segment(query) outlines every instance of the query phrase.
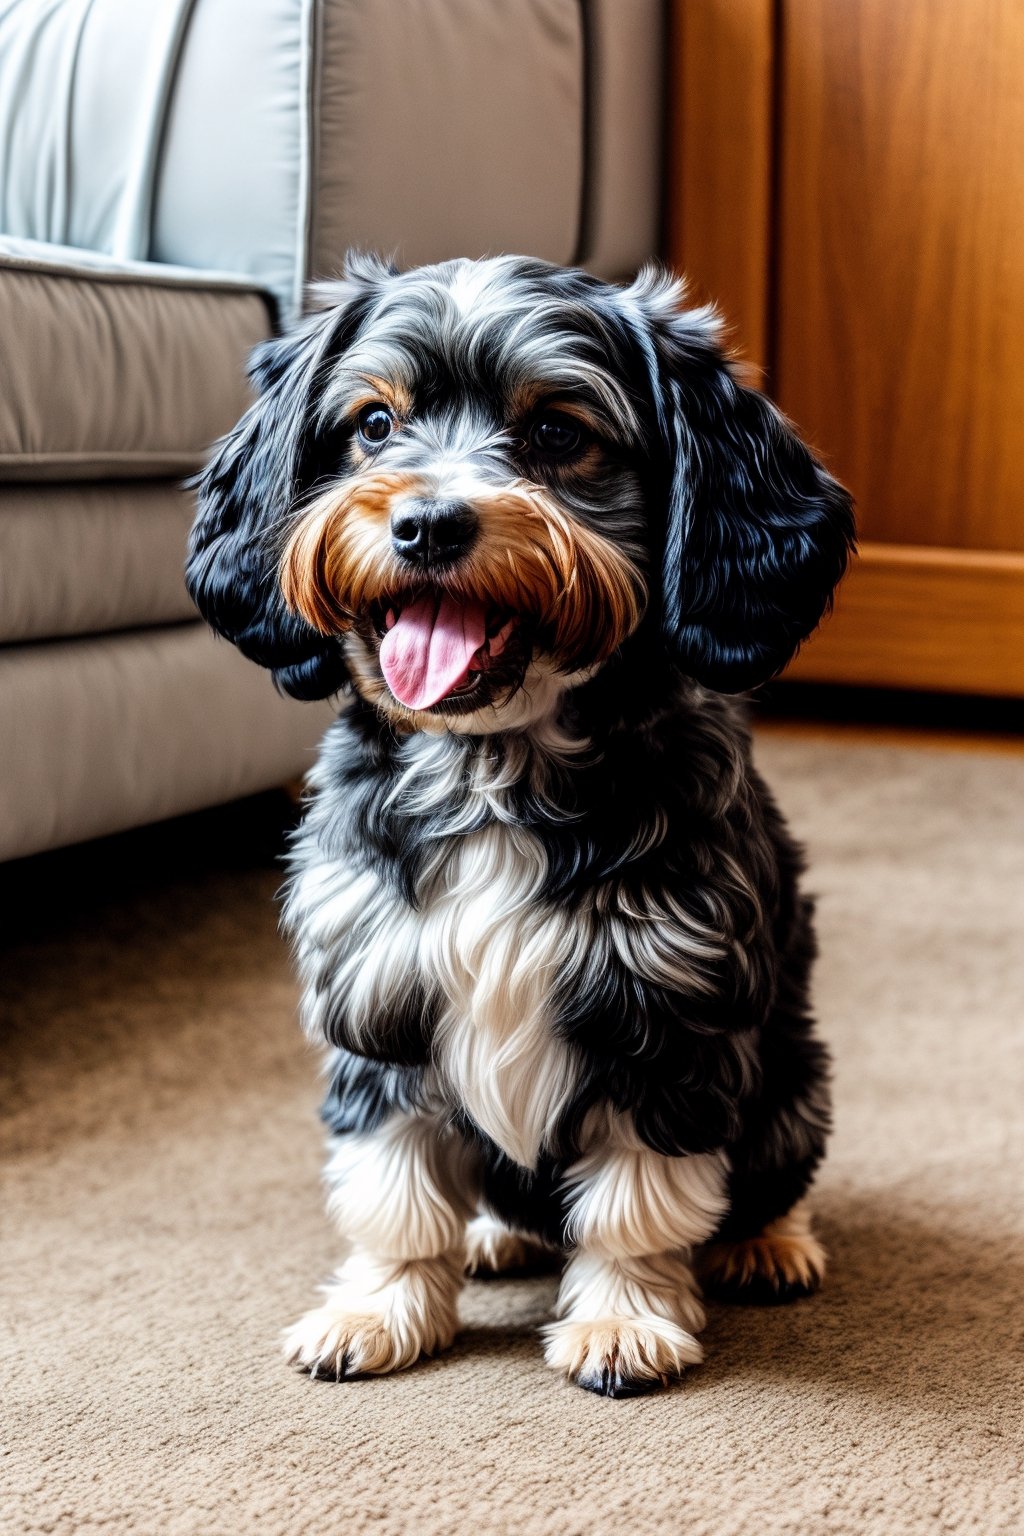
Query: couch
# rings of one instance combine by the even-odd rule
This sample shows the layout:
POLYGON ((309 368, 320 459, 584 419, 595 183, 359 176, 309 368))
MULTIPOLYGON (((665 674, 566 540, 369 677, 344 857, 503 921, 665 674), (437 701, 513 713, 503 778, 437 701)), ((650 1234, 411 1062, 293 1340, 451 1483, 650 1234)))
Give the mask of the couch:
POLYGON ((247 404, 244 359, 254 343, 299 311, 306 280, 334 272, 348 246, 385 250, 403 264, 512 249, 622 277, 658 250, 664 17, 661 0, 147 0, 9 0, 0 7, 0 815, 0 858, 12 858, 236 798, 299 775, 310 762, 327 708, 279 698, 267 677, 197 622, 181 580, 191 502, 185 480, 247 404))

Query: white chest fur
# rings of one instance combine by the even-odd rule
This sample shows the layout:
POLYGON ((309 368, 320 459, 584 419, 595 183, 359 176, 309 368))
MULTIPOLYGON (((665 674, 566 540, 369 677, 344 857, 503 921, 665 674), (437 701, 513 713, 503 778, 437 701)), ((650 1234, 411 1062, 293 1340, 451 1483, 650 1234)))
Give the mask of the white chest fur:
POLYGON ((554 1033, 551 1002, 557 978, 567 965, 580 963, 578 932, 574 923, 536 900, 545 872, 543 848, 529 832, 510 824, 494 820, 482 828, 437 840, 429 855, 430 872, 419 908, 413 908, 374 873, 325 862, 311 864, 295 880, 288 903, 288 920, 297 935, 300 963, 306 984, 304 1015, 307 1028, 319 1038, 332 1010, 343 1009, 349 1039, 374 1053, 384 1018, 409 1007, 413 992, 426 991, 436 1015, 432 1057, 445 1098, 464 1107, 475 1123, 517 1163, 533 1167, 568 1098, 575 1075, 570 1049, 554 1033))
POLYGON ((533 1166, 569 1095, 575 1074, 569 1048, 554 1034, 551 1001, 560 972, 571 961, 576 934, 573 924, 535 900, 544 874, 543 850, 531 835, 508 825, 492 824, 463 838, 444 873, 421 928, 420 964, 424 974, 435 978, 445 999, 433 1046, 441 1080, 466 1108, 478 1126, 518 1163, 533 1166))

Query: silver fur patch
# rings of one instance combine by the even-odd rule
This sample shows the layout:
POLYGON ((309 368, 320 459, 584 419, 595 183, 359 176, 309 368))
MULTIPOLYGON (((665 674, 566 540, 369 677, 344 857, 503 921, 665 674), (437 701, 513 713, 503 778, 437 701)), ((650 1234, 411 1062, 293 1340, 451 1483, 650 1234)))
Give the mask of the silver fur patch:
MULTIPOLYGON (((284 921, 297 938, 305 1028, 320 1040, 333 1011, 342 1008, 354 1047, 375 1055, 381 1018, 407 1006, 417 986, 439 1007, 431 1054, 439 1087, 451 1108, 462 1106, 481 1130, 517 1163, 530 1168, 548 1146, 577 1081, 579 1063, 553 1026, 552 997, 566 974, 595 977, 615 955, 639 977, 655 985, 696 995, 710 991, 709 971, 730 942, 712 922, 699 921, 666 895, 626 909, 621 891, 612 884, 598 889, 582 913, 560 910, 538 899, 547 873, 543 844, 515 823, 505 793, 524 774, 542 799, 551 768, 587 750, 589 743, 572 740, 547 720, 502 757, 484 744, 449 735, 411 735, 401 746, 405 766, 389 798, 411 816, 429 817, 438 830, 424 854, 414 907, 355 853, 326 861, 319 851, 315 810, 300 838, 284 921)), ((644 836, 653 847, 665 833, 655 819, 644 836)))

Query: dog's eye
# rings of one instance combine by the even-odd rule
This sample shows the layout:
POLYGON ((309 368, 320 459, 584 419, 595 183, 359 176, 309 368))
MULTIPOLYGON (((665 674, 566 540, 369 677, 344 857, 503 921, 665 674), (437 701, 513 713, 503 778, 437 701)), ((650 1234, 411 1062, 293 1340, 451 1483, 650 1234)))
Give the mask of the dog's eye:
POLYGON ((533 449, 544 456, 554 458, 564 458, 578 450, 584 440, 584 429, 572 417, 556 412, 548 412, 537 419, 530 431, 529 442, 533 449))
POLYGON ((357 427, 360 438, 368 446, 377 447, 389 438, 395 427, 394 418, 386 407, 380 404, 371 404, 362 408, 357 417, 357 427))

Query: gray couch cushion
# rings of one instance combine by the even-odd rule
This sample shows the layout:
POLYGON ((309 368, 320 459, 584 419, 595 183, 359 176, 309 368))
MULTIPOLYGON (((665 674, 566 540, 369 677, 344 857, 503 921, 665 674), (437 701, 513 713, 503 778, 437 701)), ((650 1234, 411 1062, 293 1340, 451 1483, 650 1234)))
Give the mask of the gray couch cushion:
POLYGON ((193 0, 17 0, 0 5, 0 227, 4 233, 131 257, 149 254, 139 244, 138 216, 148 208, 152 146, 161 126, 164 82, 168 80, 193 0))
POLYGON ((506 250, 586 263, 604 275, 621 276, 658 251, 664 0, 159 0, 92 0, 91 5, 22 2, 0 11, 0 230, 101 249, 117 255, 248 274, 273 291, 284 314, 297 307, 306 278, 330 274, 353 244, 393 252, 405 263, 506 250))
POLYGON ((185 590, 182 570, 188 532, 194 512, 194 499, 177 482, 157 481, 88 482, 71 485, 6 485, 0 497, 0 643, 78 635, 193 619, 196 614, 185 590))
POLYGON ((197 622, 118 635, 0 649, 0 714, 4 735, 4 774, 0 808, 0 858, 12 858, 210 805, 271 787, 303 773, 312 765, 316 744, 332 713, 328 705, 301 705, 276 695, 267 676, 197 622))
POLYGON ((578 260, 599 275, 619 280, 660 252, 663 184, 667 18, 664 0, 585 0, 588 46, 587 167, 578 260))
POLYGON ((0 479, 22 480, 185 475, 199 467, 211 442, 234 424, 249 398, 243 371, 246 354, 271 326, 265 297, 234 279, 134 263, 117 263, 73 250, 5 239, 0 240, 0 333, 3 337, 4 388, 0 393, 0 479))
POLYGON ((409 0, 382 5, 375 0, 350 0, 324 8, 320 53, 319 109, 315 135, 311 267, 316 274, 336 271, 349 244, 395 254, 402 266, 457 256, 521 251, 570 264, 577 254, 584 162, 584 40, 579 0, 409 0))

